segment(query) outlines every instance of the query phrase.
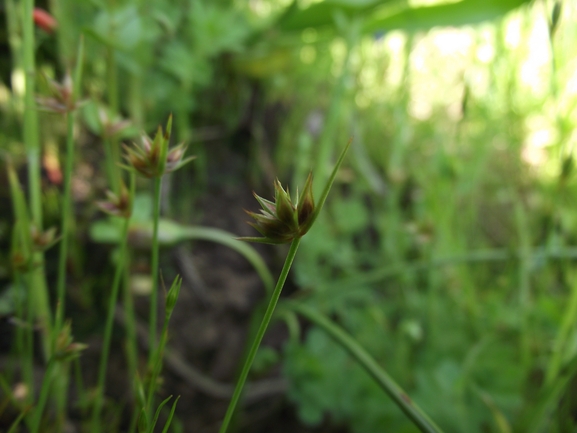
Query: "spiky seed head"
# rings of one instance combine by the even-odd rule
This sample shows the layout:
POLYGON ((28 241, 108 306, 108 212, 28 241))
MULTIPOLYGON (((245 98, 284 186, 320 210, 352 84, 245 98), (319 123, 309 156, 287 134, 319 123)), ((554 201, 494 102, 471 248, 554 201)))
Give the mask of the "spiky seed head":
POLYGON ((303 236, 310 228, 312 218, 315 208, 312 193, 312 176, 309 176, 303 190, 303 194, 299 199, 297 193, 297 204, 293 203, 288 188, 285 190, 278 179, 274 181, 275 197, 274 203, 253 193, 262 208, 260 213, 245 211, 255 220, 248 224, 254 227, 263 237, 253 237, 239 238, 242 240, 262 243, 277 244, 286 243, 290 242, 297 237, 303 236))
POLYGON ((73 80, 68 72, 64 77, 61 83, 48 78, 46 80, 48 87, 49 96, 38 96, 36 99, 37 104, 41 110, 56 113, 63 114, 74 111, 82 105, 84 101, 78 101, 74 98, 73 91, 73 80))
POLYGON ((130 193, 122 181, 121 183, 120 192, 118 195, 110 191, 106 191, 107 199, 108 200, 96 202, 97 206, 104 212, 114 216, 125 218, 130 218, 132 211, 132 203, 130 193))
POLYGON ((88 347, 87 345, 80 343, 74 342, 71 332, 71 324, 68 320, 62 328, 56 338, 54 354, 55 358, 62 361, 69 361, 77 358, 80 354, 80 352, 88 347))
POLYGON ((132 169, 149 178, 159 177, 178 169, 196 157, 189 157, 183 160, 184 154, 186 150, 186 146, 182 143, 171 149, 168 148, 171 135, 172 121, 172 115, 168 119, 166 130, 163 132, 161 127, 159 126, 153 140, 147 135, 142 136, 140 144, 134 143, 132 147, 124 146, 125 152, 124 157, 128 164, 125 168, 132 169))

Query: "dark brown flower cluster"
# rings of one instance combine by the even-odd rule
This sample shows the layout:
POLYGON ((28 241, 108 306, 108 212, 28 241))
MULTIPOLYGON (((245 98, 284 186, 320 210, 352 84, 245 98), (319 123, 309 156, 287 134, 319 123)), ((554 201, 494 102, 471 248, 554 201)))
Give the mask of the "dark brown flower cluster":
POLYGON ((275 194, 275 198, 274 203, 255 194, 254 195, 262 208, 260 213, 246 212, 255 219, 255 222, 249 222, 263 237, 252 237, 240 238, 241 240, 264 243, 275 244, 287 243, 298 237, 301 237, 306 234, 312 225, 315 208, 312 189, 312 174, 309 174, 301 195, 297 191, 296 204, 293 203, 289 191, 284 189, 278 179, 274 182, 275 194))

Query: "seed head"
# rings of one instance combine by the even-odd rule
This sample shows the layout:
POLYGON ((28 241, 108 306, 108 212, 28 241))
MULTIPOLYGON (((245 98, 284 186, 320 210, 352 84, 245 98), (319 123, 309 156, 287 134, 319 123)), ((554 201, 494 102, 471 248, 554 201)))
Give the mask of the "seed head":
POLYGON ((274 181, 275 195, 275 201, 271 202, 253 193, 262 208, 260 213, 245 211, 256 221, 248 223, 253 227, 264 237, 250 237, 240 238, 241 240, 272 244, 288 243, 297 237, 302 237, 310 229, 315 208, 312 190, 312 173, 307 178, 303 192, 299 199, 298 189, 297 194, 296 204, 293 204, 289 191, 284 189, 278 179, 274 181))
POLYGON ((57 230, 55 226, 45 231, 39 231, 36 226, 32 226, 31 231, 31 237, 33 249, 37 251, 45 251, 51 247, 60 240, 60 237, 56 237, 57 230))
POLYGON ((122 182, 120 194, 116 194, 111 191, 106 191, 107 198, 108 200, 96 202, 97 205, 102 211, 111 215, 126 218, 130 218, 132 211, 131 197, 128 190, 122 182))
POLYGON ((109 138, 120 135, 132 126, 130 121, 123 119, 117 115, 111 115, 110 111, 103 107, 98 107, 98 116, 100 123, 102 137, 109 138))
POLYGON ((78 357, 81 351, 87 348, 88 346, 84 344, 75 342, 71 333, 71 323, 67 321, 56 338, 55 345, 54 355, 56 359, 64 361, 69 361, 78 357))
POLYGON ((73 111, 82 105, 83 101, 76 101, 73 95, 73 80, 68 72, 64 77, 61 83, 51 79, 46 78, 49 96, 40 96, 36 97, 36 102, 41 110, 55 113, 64 114, 73 111))
POLYGON ((129 164, 124 168, 134 169, 146 177, 150 178, 159 177, 176 170, 195 158, 195 155, 182 160, 187 147, 182 143, 169 150, 168 148, 171 134, 172 120, 172 114, 168 121, 167 126, 165 131, 159 126, 153 140, 148 135, 142 135, 140 144, 134 143, 132 147, 124 146, 126 152, 124 157, 129 164))

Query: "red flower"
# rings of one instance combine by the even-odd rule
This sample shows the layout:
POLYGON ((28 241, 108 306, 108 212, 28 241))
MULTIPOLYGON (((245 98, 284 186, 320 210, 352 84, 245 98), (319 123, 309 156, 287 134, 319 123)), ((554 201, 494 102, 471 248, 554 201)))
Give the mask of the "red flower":
POLYGON ((40 8, 34 8, 33 13, 33 19, 36 25, 47 33, 51 34, 57 28, 58 24, 55 18, 46 11, 40 8))

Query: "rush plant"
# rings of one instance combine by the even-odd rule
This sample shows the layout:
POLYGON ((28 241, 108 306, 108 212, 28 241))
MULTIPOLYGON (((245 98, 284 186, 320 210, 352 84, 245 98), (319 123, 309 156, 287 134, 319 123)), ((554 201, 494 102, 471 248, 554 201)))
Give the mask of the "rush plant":
POLYGON ((261 233, 264 237, 245 237, 239 239, 247 241, 273 244, 290 243, 289 251, 275 287, 271 295, 263 318, 252 342, 243 366, 222 424, 219 433, 225 433, 228 428, 260 344, 270 323, 301 240, 313 225, 324 205, 339 169, 351 144, 351 139, 341 153, 325 186, 318 204, 315 206, 312 190, 312 174, 308 177, 300 197, 297 190, 296 205, 292 200, 288 191, 283 188, 278 178, 275 182, 275 202, 269 201, 254 194, 262 209, 260 214, 248 212, 257 222, 250 224, 261 233))

